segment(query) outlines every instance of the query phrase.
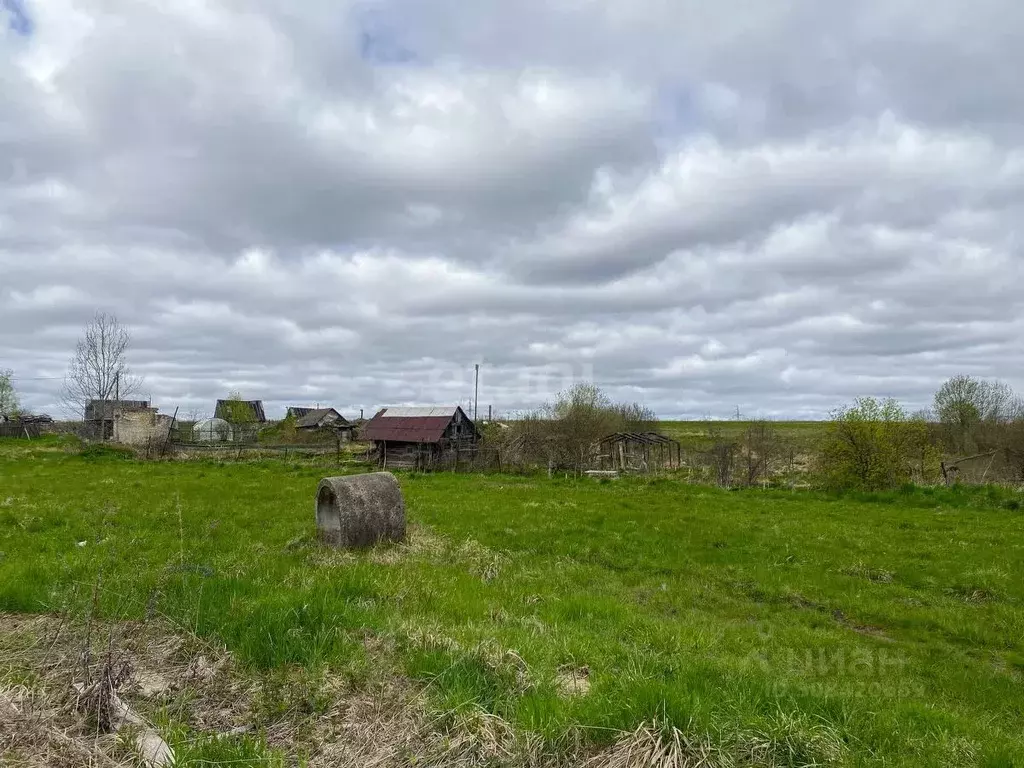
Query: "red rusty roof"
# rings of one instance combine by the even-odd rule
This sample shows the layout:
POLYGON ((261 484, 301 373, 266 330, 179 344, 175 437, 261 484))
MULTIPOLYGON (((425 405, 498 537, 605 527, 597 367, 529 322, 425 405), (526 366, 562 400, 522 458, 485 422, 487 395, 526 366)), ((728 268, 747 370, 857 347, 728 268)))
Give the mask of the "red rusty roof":
POLYGON ((453 416, 397 417, 387 417, 386 411, 378 414, 363 426, 360 432, 361 439, 372 441, 388 441, 422 443, 437 443, 441 441, 445 431, 452 420, 453 416))

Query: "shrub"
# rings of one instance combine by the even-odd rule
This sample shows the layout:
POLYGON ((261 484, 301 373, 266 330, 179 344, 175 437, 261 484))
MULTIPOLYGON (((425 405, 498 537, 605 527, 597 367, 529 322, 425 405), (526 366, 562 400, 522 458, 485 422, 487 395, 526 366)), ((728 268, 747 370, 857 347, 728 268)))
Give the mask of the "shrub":
POLYGON ((834 489, 880 490, 896 488, 908 482, 927 480, 935 475, 939 454, 929 441, 928 425, 921 417, 909 417, 899 403, 891 399, 880 401, 870 398, 860 398, 851 405, 833 412, 820 458, 820 469, 825 485, 834 489))
POLYGON ((506 464, 519 465, 547 465, 579 471, 592 465, 595 455, 595 444, 603 437, 615 432, 626 431, 647 431, 655 428, 657 420, 653 412, 639 404, 615 403, 598 387, 591 383, 581 382, 558 394, 554 402, 545 405, 536 413, 527 414, 513 422, 510 429, 489 435, 493 445, 501 451, 506 464))

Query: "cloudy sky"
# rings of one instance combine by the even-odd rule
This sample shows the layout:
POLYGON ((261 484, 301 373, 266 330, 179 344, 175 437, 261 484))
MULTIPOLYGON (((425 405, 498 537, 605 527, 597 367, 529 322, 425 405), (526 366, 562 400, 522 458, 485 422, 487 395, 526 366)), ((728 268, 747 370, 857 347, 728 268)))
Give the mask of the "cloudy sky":
POLYGON ((380 405, 465 402, 473 396, 473 364, 482 363, 480 402, 505 412, 534 405, 573 379, 590 378, 618 398, 644 402, 664 416, 818 417, 857 394, 892 395, 916 407, 951 373, 967 372, 1024 386, 1024 88, 1024 4, 1017 0, 757 0, 0 0, 0 368, 11 368, 26 406, 58 413, 57 392, 76 338, 97 309, 114 313, 134 330, 133 364, 160 409, 205 412, 231 389, 265 400, 272 415, 290 404, 331 403, 348 415, 380 405))

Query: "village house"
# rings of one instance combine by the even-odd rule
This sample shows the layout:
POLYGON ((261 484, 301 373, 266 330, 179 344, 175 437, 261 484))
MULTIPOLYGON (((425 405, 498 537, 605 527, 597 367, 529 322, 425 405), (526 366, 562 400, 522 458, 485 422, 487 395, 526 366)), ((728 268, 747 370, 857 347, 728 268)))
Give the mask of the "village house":
POLYGON ((393 467, 426 468, 471 449, 479 442, 480 432, 459 406, 444 407, 395 407, 381 409, 361 430, 361 439, 373 443, 379 465, 384 468, 393 467))
POLYGON ((294 419, 296 429, 306 430, 319 429, 336 424, 342 426, 348 423, 335 408, 291 407, 287 409, 286 418, 294 419))
POLYGON ((295 417, 295 429, 304 431, 329 430, 333 432, 344 442, 350 441, 356 426, 348 421, 335 408, 319 408, 315 409, 297 408, 288 408, 288 414, 292 415, 300 411, 304 411, 303 415, 295 417))
POLYGON ((259 400, 247 400, 221 399, 216 402, 214 420, 221 420, 231 425, 231 441, 239 443, 248 443, 256 441, 261 427, 267 423, 263 402, 259 400))

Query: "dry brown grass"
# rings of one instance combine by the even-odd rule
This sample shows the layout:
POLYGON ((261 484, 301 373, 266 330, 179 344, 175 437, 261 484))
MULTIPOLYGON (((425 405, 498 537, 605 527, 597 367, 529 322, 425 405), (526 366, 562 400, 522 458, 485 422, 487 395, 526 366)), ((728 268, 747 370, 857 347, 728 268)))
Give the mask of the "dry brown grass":
POLYGON ((643 724, 631 733, 623 735, 613 747, 592 757, 584 763, 585 768, 699 768, 703 766, 711 768, 727 765, 721 754, 708 742, 689 739, 676 728, 662 729, 657 722, 643 724))
MULTIPOLYGON (((178 723, 199 736, 227 737, 253 733, 284 757, 280 764, 320 767, 398 768, 411 765, 433 768, 468 768, 481 765, 512 768, 680 768, 791 765, 795 749, 813 748, 807 766, 840 763, 843 749, 831 732, 804 724, 776 723, 728 748, 657 723, 647 723, 601 750, 586 747, 580 732, 570 731, 556 750, 535 734, 519 732, 504 720, 480 709, 442 714, 430 709, 425 689, 397 676, 382 674, 357 688, 325 671, 321 675, 297 668, 260 675, 239 668, 226 651, 159 622, 86 625, 51 617, 0 616, 0 765, 110 768, 139 765, 129 740, 110 734, 120 700, 151 721, 178 723), (798 732, 803 736, 792 744, 788 738, 798 732)), ((525 690, 533 685, 531 670, 519 655, 490 642, 472 649, 481 660, 525 690)), ((590 669, 568 665, 559 672, 560 691, 566 696, 586 695, 590 669)), ((448 647, 458 645, 447 636, 424 633, 412 639, 429 646, 448 647)))
MULTIPOLYGON (((316 676, 299 669, 282 671, 271 679, 241 670, 225 651, 158 622, 87 626, 55 618, 0 615, 0 764, 36 768, 44 766, 126 766, 139 764, 124 740, 112 735, 121 699, 145 717, 163 714, 201 734, 226 736, 260 732, 271 747, 312 768, 342 766, 392 767, 415 765, 457 768, 481 765, 538 766, 562 762, 542 754, 536 739, 517 734, 507 722, 482 711, 449 716, 430 714, 423 690, 398 677, 382 677, 358 690, 327 674, 316 676), (289 703, 308 700, 313 694, 326 704, 313 710, 289 703)), ((524 663, 512 653, 489 649, 493 664, 519 669, 525 679, 524 663)))
MULTIPOLYGON (((46 766, 117 766, 129 764, 123 755, 117 755, 116 739, 97 730, 94 723, 97 713, 79 705, 78 697, 71 686, 77 669, 90 662, 79 653, 67 654, 62 642, 70 635, 64 623, 49 619, 0 616, 0 651, 4 660, 0 664, 0 754, 3 764, 31 768, 46 766)), ((99 705, 99 694, 94 702, 99 705)))
POLYGON ((119 738, 114 734, 125 721, 135 726, 135 716, 126 717, 126 703, 135 711, 152 716, 165 709, 185 715, 184 722, 215 733, 239 726, 246 716, 248 702, 252 701, 252 682, 232 675, 228 655, 196 639, 174 633, 162 623, 136 624, 79 623, 46 616, 32 617, 0 615, 0 723, 0 756, 10 764, 27 766, 60 765, 135 765, 129 739, 119 738), (206 661, 209 655, 217 659, 216 664, 206 661))

